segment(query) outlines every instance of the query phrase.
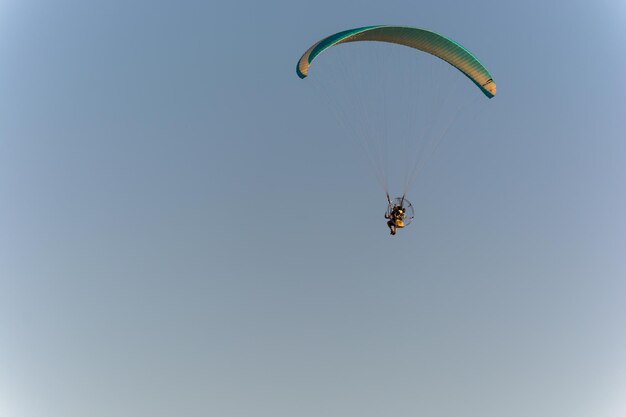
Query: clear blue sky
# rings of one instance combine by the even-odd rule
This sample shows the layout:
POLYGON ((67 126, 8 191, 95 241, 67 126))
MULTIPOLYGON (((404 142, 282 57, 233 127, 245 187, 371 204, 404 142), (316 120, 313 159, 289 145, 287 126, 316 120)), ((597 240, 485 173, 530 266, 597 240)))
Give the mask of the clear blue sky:
POLYGON ((626 103, 626 4, 622 1, 368 1, 266 2, 68 1, 0 0, 0 417, 155 417, 159 416, 272 417, 420 416, 431 417, 613 417, 626 415, 626 103), (461 41, 488 64, 498 83, 498 96, 489 103, 490 122, 467 130, 465 137, 447 137, 416 186, 416 221, 392 240, 381 217, 385 203, 366 165, 334 121, 308 97, 311 89, 295 75, 295 62, 309 45, 330 32, 381 22, 429 28, 461 41))

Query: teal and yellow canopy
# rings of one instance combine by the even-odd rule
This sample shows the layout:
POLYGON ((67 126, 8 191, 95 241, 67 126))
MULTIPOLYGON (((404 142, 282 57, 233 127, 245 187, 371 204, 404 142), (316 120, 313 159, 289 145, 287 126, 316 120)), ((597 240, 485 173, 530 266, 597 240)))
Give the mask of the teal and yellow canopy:
POLYGON ((496 96, 496 85, 490 73, 472 53, 458 43, 437 33, 422 29, 407 27, 378 25, 352 29, 340 32, 325 38, 310 47, 299 60, 297 66, 297 73, 300 78, 307 77, 311 63, 323 51, 338 44, 362 41, 374 41, 392 43, 407 46, 433 55, 447 62, 459 70, 475 83, 488 98, 496 96))

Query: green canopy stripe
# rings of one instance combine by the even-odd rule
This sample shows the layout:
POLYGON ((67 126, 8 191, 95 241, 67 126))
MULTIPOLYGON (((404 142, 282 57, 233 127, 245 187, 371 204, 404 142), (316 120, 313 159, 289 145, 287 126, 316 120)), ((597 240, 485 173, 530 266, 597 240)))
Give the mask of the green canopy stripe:
POLYGON ((325 38, 310 47, 303 55, 298 62, 296 70, 299 77, 304 78, 308 76, 309 67, 315 58, 326 49, 342 43, 365 41, 374 41, 392 43, 407 46, 433 55, 449 63, 460 71, 476 84, 487 97, 491 98, 496 95, 496 85, 490 73, 471 52, 458 43, 437 33, 422 29, 407 27, 379 25, 352 29, 340 32, 325 38))

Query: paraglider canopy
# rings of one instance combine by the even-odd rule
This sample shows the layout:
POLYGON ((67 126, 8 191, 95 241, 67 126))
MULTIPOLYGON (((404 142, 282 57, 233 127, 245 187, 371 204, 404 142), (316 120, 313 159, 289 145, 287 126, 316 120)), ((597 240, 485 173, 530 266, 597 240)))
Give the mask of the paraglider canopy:
POLYGON ((410 27, 378 25, 351 29, 334 34, 321 40, 309 48, 303 55, 298 62, 296 70, 299 77, 304 78, 308 76, 309 68, 314 59, 325 50, 339 44, 350 42, 367 41, 374 41, 392 43, 407 46, 433 55, 447 62, 459 70, 475 83, 488 98, 496 96, 496 85, 490 73, 474 55, 460 44, 442 35, 428 30, 410 27))

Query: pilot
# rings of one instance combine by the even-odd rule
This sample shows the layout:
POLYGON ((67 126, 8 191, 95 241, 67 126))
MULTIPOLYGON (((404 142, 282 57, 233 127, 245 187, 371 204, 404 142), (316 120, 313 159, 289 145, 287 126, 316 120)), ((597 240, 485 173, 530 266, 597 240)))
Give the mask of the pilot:
POLYGON ((405 225, 404 221, 406 217, 405 208, 396 204, 390 211, 385 213, 385 218, 388 219, 387 224, 390 230, 390 235, 395 235, 398 228, 403 228, 405 225))

